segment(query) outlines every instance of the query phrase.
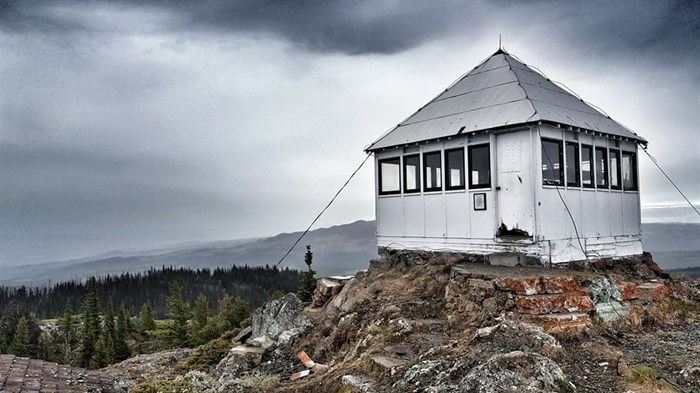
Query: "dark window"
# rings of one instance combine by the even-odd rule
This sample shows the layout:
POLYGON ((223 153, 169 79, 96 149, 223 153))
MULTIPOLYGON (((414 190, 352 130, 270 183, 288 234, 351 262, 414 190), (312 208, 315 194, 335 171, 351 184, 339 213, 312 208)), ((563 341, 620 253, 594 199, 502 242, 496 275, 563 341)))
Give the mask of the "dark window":
POLYGON ((446 177, 445 181, 447 190, 465 189, 464 160, 464 148, 457 148, 459 149, 447 150, 445 152, 446 177))
POLYGON ((595 149, 595 161, 596 183, 597 188, 608 188, 608 170, 607 151, 605 148, 597 147, 595 149))
POLYGON ((404 193, 420 192, 420 158, 418 154, 414 155, 410 155, 404 156, 404 193))
POLYGON ((542 171, 543 185, 563 185, 562 147, 562 142, 554 140, 542 139, 542 171))
POLYGON ((468 146, 469 172, 469 189, 489 188, 491 186, 490 179, 490 144, 481 144, 481 145, 468 146))
POLYGON ((424 153, 423 157, 424 165, 424 191, 438 191, 442 190, 442 186, 441 155, 441 151, 436 151, 438 152, 424 153))
POLYGON ((381 160, 379 160, 379 183, 380 189, 379 193, 382 195, 391 194, 396 194, 400 193, 400 157, 381 160))
POLYGON ((620 154, 619 150, 615 150, 611 149, 609 153, 610 155, 610 185, 612 189, 621 189, 620 170, 620 154))
POLYGON ((579 154, 579 147, 578 143, 574 142, 566 142, 566 163, 567 185, 569 186, 580 187, 580 177, 579 154))
POLYGON ((636 154, 632 152, 626 152, 622 151, 622 182, 624 190, 637 190, 637 169, 636 154))
POLYGON ((581 159, 582 179, 582 183, 583 187, 587 187, 591 188, 594 187, 594 167, 593 150, 592 146, 585 145, 581 145, 581 159))

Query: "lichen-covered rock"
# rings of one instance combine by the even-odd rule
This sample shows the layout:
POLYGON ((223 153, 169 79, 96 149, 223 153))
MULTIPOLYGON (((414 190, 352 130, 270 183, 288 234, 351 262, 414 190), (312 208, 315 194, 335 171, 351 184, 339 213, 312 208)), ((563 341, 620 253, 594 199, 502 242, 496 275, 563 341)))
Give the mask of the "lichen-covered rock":
POLYGON ((598 279, 585 282, 584 285, 589 296, 595 304, 605 303, 612 301, 621 301, 622 297, 616 285, 612 281, 605 277, 601 277, 598 279))
POLYGON ((542 355, 535 353, 526 353, 519 350, 505 354, 498 354, 494 356, 485 363, 472 369, 458 384, 456 391, 465 392, 498 393, 506 391, 537 392, 545 392, 560 391, 566 388, 573 390, 574 386, 569 382, 559 366, 552 360, 542 355))
POLYGON ((510 320, 502 320, 496 325, 479 329, 474 334, 472 341, 477 341, 488 340, 502 344, 506 342, 512 342, 521 348, 529 348, 535 350, 544 347, 560 348, 560 344, 553 336, 545 332, 542 327, 522 322, 510 320))
POLYGON ((269 302, 254 311, 252 319, 252 337, 255 338, 265 335, 274 340, 278 339, 279 335, 285 331, 293 329, 302 329, 304 332, 312 326, 311 320, 303 314, 304 307, 303 304, 295 294, 290 293, 281 298, 269 302))
POLYGON ((450 365, 447 361, 441 360, 424 360, 410 367, 404 374, 402 378, 393 385, 393 387, 402 391, 411 391, 425 389, 434 385, 439 374, 449 369, 450 365))
POLYGON ((255 347, 236 346, 230 350, 228 354, 221 360, 213 370, 212 374, 217 377, 219 381, 225 381, 237 377, 243 372, 252 370, 260 364, 264 353, 266 349, 255 347))

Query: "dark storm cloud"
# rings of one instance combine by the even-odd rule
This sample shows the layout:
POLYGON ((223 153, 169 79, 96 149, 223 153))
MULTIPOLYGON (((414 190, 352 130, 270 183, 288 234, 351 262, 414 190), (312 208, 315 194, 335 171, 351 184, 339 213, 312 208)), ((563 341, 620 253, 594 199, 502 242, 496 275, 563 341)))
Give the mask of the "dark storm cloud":
MULTIPOLYGON (((444 85, 442 79, 471 66, 494 50, 501 31, 507 47, 539 64, 542 59, 583 76, 590 86, 609 68, 625 73, 635 64, 643 99, 676 108, 660 129, 676 124, 675 135, 683 140, 698 124, 687 104, 697 102, 697 90, 686 80, 698 75, 700 2, 640 1, 364 1, 72 1, 0 0, 0 244, 0 260, 24 261, 79 256, 124 246, 140 247, 189 240, 259 236, 301 228, 354 167, 353 159, 381 128, 401 119, 444 85), (650 83, 666 85, 669 99, 664 99, 650 83), (412 87, 430 82, 425 91, 412 87), (669 82, 669 72, 681 79, 669 82)), ((654 148, 669 145, 670 171, 696 186, 690 141, 680 148, 659 136, 650 144, 654 148)), ((372 218, 372 174, 368 172, 356 195, 343 194, 354 203, 342 219, 372 218)), ((672 198, 664 184, 649 184, 654 203, 672 198)), ((608 80, 617 89, 625 89, 615 76, 608 80)))
MULTIPOLYGON (((572 1, 498 2, 456 1, 390 1, 368 0, 320 1, 316 0, 284 1, 139 1, 103 2, 113 10, 137 9, 168 15, 147 29, 153 31, 209 31, 219 33, 239 33, 270 34, 285 39, 310 51, 353 54, 392 54, 413 48, 447 35, 463 36, 466 43, 474 38, 473 34, 485 26, 507 23, 515 29, 537 25, 555 35, 566 36, 575 48, 588 48, 600 54, 616 53, 654 61, 660 56, 671 55, 686 59, 700 56, 700 46, 696 43, 700 35, 700 1, 657 1, 649 0, 576 2, 572 1)), ((29 1, 6 1, 0 9, 0 22, 6 30, 44 30, 68 33, 104 29, 108 27, 91 24, 89 20, 67 17, 62 8, 98 8, 100 3, 29 1)), ((133 26, 136 30, 145 27, 133 26)))
MULTIPOLYGON (((102 3, 116 11, 131 8, 164 13, 170 17, 167 21, 162 21, 153 28, 162 31, 208 31, 222 33, 251 32, 261 34, 271 34, 288 40, 310 51, 323 52, 341 52, 351 54, 382 53, 389 54, 412 48, 434 38, 456 22, 458 15, 451 11, 453 2, 352 1, 249 1, 127 1, 102 3)), ((86 4, 70 1, 58 2, 26 1, 6 1, 0 9, 0 22, 5 30, 25 31, 38 30, 72 33, 103 29, 82 19, 66 18, 60 7, 80 7, 95 8, 96 2, 86 4)), ((477 21, 467 13, 459 13, 459 22, 473 24, 477 21)))
POLYGON ((634 0, 629 1, 595 2, 581 2, 551 3, 553 12, 558 14, 557 19, 553 21, 553 25, 561 29, 557 34, 563 33, 574 46, 578 45, 578 50, 590 49, 597 53, 604 53, 624 58, 631 55, 638 61, 673 62, 680 60, 690 60, 696 62, 700 54, 700 2, 687 0, 675 1, 656 1, 634 0))

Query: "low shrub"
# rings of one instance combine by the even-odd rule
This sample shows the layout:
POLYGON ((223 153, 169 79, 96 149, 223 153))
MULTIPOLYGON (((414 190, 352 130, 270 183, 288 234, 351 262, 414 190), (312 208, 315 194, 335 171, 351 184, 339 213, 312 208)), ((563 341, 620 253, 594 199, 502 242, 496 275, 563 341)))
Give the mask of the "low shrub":
POLYGON ((218 338, 196 348, 189 357, 183 361, 183 366, 188 370, 195 370, 204 372, 208 372, 212 366, 214 366, 220 362, 227 354, 232 347, 232 340, 238 332, 236 331, 231 331, 224 334, 218 338))

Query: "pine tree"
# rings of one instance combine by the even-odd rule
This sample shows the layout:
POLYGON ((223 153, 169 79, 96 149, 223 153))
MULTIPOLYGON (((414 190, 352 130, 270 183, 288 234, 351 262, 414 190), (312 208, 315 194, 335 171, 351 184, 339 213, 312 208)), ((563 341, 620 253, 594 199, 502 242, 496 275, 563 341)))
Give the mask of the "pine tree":
POLYGON ((189 344, 188 329, 187 323, 189 315, 188 305, 187 304, 182 297, 181 288, 178 282, 174 281, 170 285, 170 293, 166 301, 168 309, 168 316, 171 321, 168 326, 168 341, 171 347, 187 347, 189 344))
POLYGON ((307 266, 307 271, 301 273, 298 287, 297 292, 297 296, 304 302, 309 302, 312 300, 312 296, 317 284, 314 276, 316 272, 311 267, 313 258, 313 254, 311 250, 311 246, 307 244, 304 260, 307 266))
POLYGON ((115 353, 115 361, 121 361, 127 359, 130 355, 129 349, 126 340, 129 332, 128 319, 125 307, 122 305, 119 310, 118 314, 117 327, 114 341, 115 353))
POLYGON ((156 327, 154 318, 153 314, 153 310, 149 302, 143 304, 140 311, 139 318, 139 325, 140 331, 144 333, 148 331, 153 331, 156 327))
POLYGON ((101 368, 105 366, 109 363, 108 354, 108 345, 110 345, 108 342, 108 336, 105 332, 101 332, 99 339, 95 343, 92 356, 88 364, 90 368, 101 368))
POLYGON ((95 278, 91 277, 88 281, 82 307, 82 326, 77 354, 77 364, 82 367, 89 367, 93 361, 95 354, 95 349, 101 333, 99 315, 98 311, 99 307, 98 301, 97 286, 95 278))
POLYGON ((25 316, 21 316, 18 320, 11 346, 11 352, 17 356, 26 357, 33 355, 33 352, 31 346, 31 320, 25 316))
POLYGON ((209 312, 209 302, 207 297, 200 293, 197 297, 195 301, 195 305, 193 311, 193 322, 200 328, 206 325, 208 320, 209 312))
POLYGON ((196 298, 192 316, 192 320, 190 326, 190 331, 191 343, 195 345, 205 344, 206 339, 201 336, 202 330, 206 327, 209 319, 209 302, 207 297, 200 293, 196 298))
POLYGON ((114 361, 116 352, 115 325, 114 309, 111 297, 108 301, 104 311, 103 326, 102 335, 100 339, 103 340, 104 354, 104 360, 106 364, 110 364, 114 361))
POLYGON ((71 364, 73 360, 73 354, 78 342, 76 329, 76 321, 73 315, 73 310, 70 302, 66 303, 63 316, 57 321, 58 331, 58 352, 61 362, 68 364, 71 364))
POLYGON ((251 312, 251 307, 245 300, 237 296, 235 297, 225 294, 219 302, 219 313, 218 317, 222 323, 222 333, 239 327, 241 322, 249 316, 251 312))

